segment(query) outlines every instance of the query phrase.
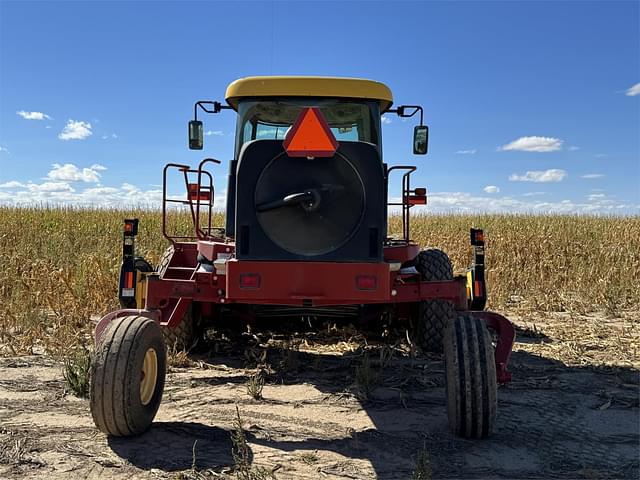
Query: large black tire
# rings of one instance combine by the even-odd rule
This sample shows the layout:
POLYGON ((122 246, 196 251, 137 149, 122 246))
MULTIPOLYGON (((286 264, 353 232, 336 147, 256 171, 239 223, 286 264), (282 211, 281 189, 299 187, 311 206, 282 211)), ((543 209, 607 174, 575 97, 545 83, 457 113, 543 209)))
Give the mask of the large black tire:
POLYGON ((166 352, 161 331, 157 323, 150 319, 138 316, 127 316, 113 320, 102 335, 92 364, 91 376, 90 406, 94 422, 99 430, 113 436, 128 436, 140 434, 150 427, 160 405, 164 387, 166 367, 166 352))
MULTIPOLYGON (((425 351, 434 352, 442 352, 444 331, 447 326, 455 318, 455 306, 450 302, 442 300, 434 300, 432 301, 421 301, 418 306, 417 312, 416 337, 418 345, 425 351)), ((426 249, 417 256, 415 263, 415 268, 420 273, 422 281, 445 281, 453 279, 453 270, 452 265, 446 253, 438 249, 426 249)))
MULTIPOLYGON (((173 352, 183 350, 187 351, 192 347, 196 340, 195 335, 193 309, 190 307, 178 326, 174 328, 161 327, 162 333, 168 350, 173 352)), ((163 277, 168 267, 174 251, 173 245, 171 245, 164 252, 160 260, 156 271, 163 277)))
POLYGON ((162 332, 167 349, 171 352, 176 352, 184 350, 188 352, 196 342, 196 337, 194 329, 194 323, 192 313, 192 308, 190 307, 178 326, 171 328, 164 326, 161 327, 162 332))
POLYGON ((494 351, 490 334, 483 321, 469 314, 464 314, 456 318, 446 330, 444 344, 448 419, 453 432, 461 437, 473 439, 486 438, 490 433, 496 418, 497 406, 497 384, 494 351))

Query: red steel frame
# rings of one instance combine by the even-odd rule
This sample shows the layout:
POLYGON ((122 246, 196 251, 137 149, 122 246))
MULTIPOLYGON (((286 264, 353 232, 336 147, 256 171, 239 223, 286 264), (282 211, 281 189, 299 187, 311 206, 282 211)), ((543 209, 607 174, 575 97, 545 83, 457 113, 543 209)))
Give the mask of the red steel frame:
MULTIPOLYGON (((409 170, 403 177, 403 240, 394 242, 384 247, 384 263, 296 262, 268 261, 239 261, 230 257, 224 272, 208 271, 200 267, 197 259, 198 253, 210 260, 215 260, 219 254, 233 254, 235 249, 233 241, 212 236, 211 215, 213 196, 212 176, 203 169, 203 164, 214 159, 204 159, 195 171, 184 165, 169 164, 164 169, 163 218, 163 234, 174 244, 174 253, 163 275, 151 274, 146 276, 146 303, 144 309, 124 309, 113 312, 102 318, 95 329, 96 342, 110 321, 119 317, 133 314, 145 316, 171 328, 178 326, 193 301, 203 305, 220 304, 266 304, 308 307, 365 304, 407 305, 421 301, 437 299, 451 301, 460 312, 469 310, 466 277, 460 276, 450 281, 421 281, 417 273, 400 273, 399 264, 414 259, 419 252, 419 246, 409 240, 409 205, 405 205, 410 191, 409 176, 416 167, 399 167, 409 170), (167 202, 175 202, 188 205, 193 219, 195 237, 170 236, 166 230, 167 202), (190 196, 185 200, 168 199, 166 195, 166 174, 169 168, 176 168, 183 173, 186 186, 189 187, 189 174, 196 174, 201 191, 197 192, 194 199, 190 196), (203 202, 208 211, 208 226, 200 229, 200 192, 206 192, 210 200, 203 202), (367 290, 358 288, 357 279, 360 275, 376 279, 367 290), (259 284, 243 287, 240 282, 243 275, 259 276, 259 284), (209 180, 205 186, 201 186, 202 178, 209 180)), ((473 310, 473 315, 482 319, 488 327, 497 333, 495 356, 498 382, 503 383, 509 382, 511 378, 507 365, 515 337, 514 327, 505 317, 493 312, 473 310)))

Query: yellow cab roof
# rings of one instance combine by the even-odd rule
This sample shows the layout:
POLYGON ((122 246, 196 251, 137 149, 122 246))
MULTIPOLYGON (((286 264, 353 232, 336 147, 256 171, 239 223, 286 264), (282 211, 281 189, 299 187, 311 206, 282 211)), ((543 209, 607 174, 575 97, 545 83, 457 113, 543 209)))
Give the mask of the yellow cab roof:
POLYGON ((379 101, 381 113, 389 109, 393 102, 392 92, 385 84, 371 80, 355 78, 304 76, 255 76, 238 79, 231 83, 227 88, 225 96, 227 103, 236 110, 241 99, 247 97, 318 97, 349 98, 375 100, 379 101))

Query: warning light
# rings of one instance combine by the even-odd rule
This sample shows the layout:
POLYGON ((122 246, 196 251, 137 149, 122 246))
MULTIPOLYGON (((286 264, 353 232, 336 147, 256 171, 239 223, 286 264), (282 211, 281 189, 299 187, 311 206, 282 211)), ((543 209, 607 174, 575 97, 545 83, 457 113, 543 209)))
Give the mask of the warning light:
POLYGON ((260 274, 254 273, 244 273, 240 275, 239 284, 240 282, 240 288, 247 289, 259 289, 261 282, 261 278, 260 274))
POLYGON ((413 191, 413 195, 406 195, 404 198, 404 203, 411 205, 426 205, 427 201, 426 188, 420 187, 422 188, 415 188, 413 191))
POLYGON ((285 137, 283 144, 286 153, 291 157, 333 157, 339 145, 326 120, 319 108, 314 107, 310 107, 302 110, 294 124, 285 137))
POLYGON ((369 275, 357 275, 356 278, 356 287, 360 290, 377 290, 377 277, 369 275))
POLYGON ((482 229, 471 229, 471 245, 474 246, 480 246, 484 245, 485 238, 484 237, 484 233, 482 229))
POLYGON ((211 202, 211 191, 205 188, 200 186, 196 183, 188 183, 188 200, 192 201, 203 202, 211 202))
POLYGON ((138 219, 126 219, 124 222, 124 235, 130 237, 137 235, 138 231, 138 219))

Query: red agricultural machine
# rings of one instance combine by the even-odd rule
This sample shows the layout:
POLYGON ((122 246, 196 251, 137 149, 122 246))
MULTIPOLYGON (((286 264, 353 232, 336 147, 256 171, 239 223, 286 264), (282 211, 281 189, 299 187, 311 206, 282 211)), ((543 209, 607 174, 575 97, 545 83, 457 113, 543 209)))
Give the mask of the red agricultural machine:
POLYGON ((453 432, 467 438, 487 437, 496 417, 497 385, 511 380, 506 368, 514 339, 514 327, 504 316, 484 310, 486 299, 484 272, 484 236, 482 230, 470 229, 473 263, 464 275, 454 276, 450 259, 441 249, 423 249, 410 238, 410 208, 427 202, 426 189, 410 186, 414 166, 388 166, 382 159, 381 114, 411 117, 419 113, 421 123, 414 128, 413 154, 427 154, 428 135, 421 106, 392 106, 392 93, 384 84, 362 79, 310 77, 249 77, 232 82, 226 92, 226 103, 202 101, 195 103, 193 120, 189 122, 189 148, 203 149, 203 123, 196 118, 199 110, 212 114, 228 108, 237 112, 234 159, 229 162, 225 227, 212 225, 214 196, 213 176, 206 168, 221 162, 207 157, 196 167, 169 163, 164 169, 163 232, 171 245, 156 269, 134 254, 138 220, 124 220, 123 261, 118 292, 123 308, 103 316, 95 329, 96 353, 91 376, 91 411, 98 429, 113 436, 139 435, 150 426, 160 404, 165 381, 166 343, 189 346, 197 329, 225 318, 245 319, 298 317, 325 318, 348 317, 389 318, 412 325, 414 341, 424 350, 445 352, 448 415, 453 432), (194 228, 189 236, 177 236, 169 227, 170 206, 177 203, 190 213, 194 228), (402 211, 402 236, 391 238, 386 231, 389 205, 402 211), (402 189, 400 201, 388 202, 388 182, 393 172, 401 173, 402 189), (173 173, 184 181, 185 197, 170 198, 166 179, 173 173))

